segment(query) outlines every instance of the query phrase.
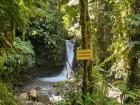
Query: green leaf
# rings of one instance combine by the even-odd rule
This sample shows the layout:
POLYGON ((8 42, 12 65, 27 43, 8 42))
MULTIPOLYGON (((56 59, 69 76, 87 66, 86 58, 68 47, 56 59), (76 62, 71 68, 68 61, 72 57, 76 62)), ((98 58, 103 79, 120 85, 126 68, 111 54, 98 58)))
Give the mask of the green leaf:
POLYGON ((0 69, 3 67, 4 63, 6 60, 6 55, 4 53, 4 55, 0 57, 0 69))

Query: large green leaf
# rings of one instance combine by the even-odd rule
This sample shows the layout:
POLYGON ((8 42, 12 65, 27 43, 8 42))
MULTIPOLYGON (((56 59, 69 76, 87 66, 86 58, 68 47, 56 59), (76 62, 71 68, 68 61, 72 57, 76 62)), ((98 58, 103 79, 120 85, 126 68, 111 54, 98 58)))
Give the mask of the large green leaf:
POLYGON ((135 14, 133 15, 129 15, 128 18, 131 24, 138 26, 140 25, 140 14, 135 14))

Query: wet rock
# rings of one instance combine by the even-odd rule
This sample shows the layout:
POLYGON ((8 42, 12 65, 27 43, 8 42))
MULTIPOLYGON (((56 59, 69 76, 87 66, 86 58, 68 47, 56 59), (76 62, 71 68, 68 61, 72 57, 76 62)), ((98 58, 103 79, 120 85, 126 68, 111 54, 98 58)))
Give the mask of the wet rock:
POLYGON ((26 93, 21 93, 19 98, 18 96, 18 99, 22 102, 20 103, 24 103, 21 105, 50 105, 51 103, 48 95, 41 95, 37 96, 37 102, 33 102, 33 101, 28 99, 28 92, 24 92, 26 93), (45 104, 40 104, 40 103, 44 103, 45 104))
POLYGON ((112 87, 109 89, 108 88, 108 92, 107 96, 110 97, 114 98, 115 99, 120 103, 123 104, 124 103, 124 99, 122 95, 122 93, 120 89, 114 86, 110 86, 112 87))
POLYGON ((37 90, 34 88, 33 88, 28 92, 28 96, 29 100, 31 100, 35 102, 36 100, 37 102, 37 90))
POLYGON ((28 97, 28 93, 26 92, 24 93, 20 93, 20 94, 19 98, 22 99, 26 99, 27 101, 28 97))
POLYGON ((37 97, 39 103, 40 102, 45 104, 43 105, 50 105, 51 103, 48 95, 42 95, 37 97))
POLYGON ((50 94, 50 97, 49 98, 52 103, 53 103, 63 100, 62 96, 54 95, 55 94, 50 94))
POLYGON ((50 104, 39 103, 41 102, 37 102, 25 101, 27 102, 23 102, 22 105, 48 105, 50 104))

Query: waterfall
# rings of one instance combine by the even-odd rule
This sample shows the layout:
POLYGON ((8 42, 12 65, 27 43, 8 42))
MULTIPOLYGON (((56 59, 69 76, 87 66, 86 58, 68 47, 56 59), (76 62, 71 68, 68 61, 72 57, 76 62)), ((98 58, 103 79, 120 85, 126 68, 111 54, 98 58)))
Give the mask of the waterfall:
POLYGON ((69 40, 65 40, 66 46, 66 65, 63 70, 63 72, 66 78, 68 79, 72 77, 72 71, 73 73, 72 69, 72 65, 74 56, 74 51, 73 53, 74 47, 74 43, 73 43, 69 40))
POLYGON ((72 65, 74 57, 74 51, 73 53, 74 47, 74 43, 69 40, 65 40, 66 48, 66 59, 65 63, 66 63, 64 68, 63 69, 61 73, 56 76, 52 77, 48 77, 40 78, 40 80, 50 82, 55 82, 69 80, 71 77, 72 79, 72 72, 73 74, 72 65))

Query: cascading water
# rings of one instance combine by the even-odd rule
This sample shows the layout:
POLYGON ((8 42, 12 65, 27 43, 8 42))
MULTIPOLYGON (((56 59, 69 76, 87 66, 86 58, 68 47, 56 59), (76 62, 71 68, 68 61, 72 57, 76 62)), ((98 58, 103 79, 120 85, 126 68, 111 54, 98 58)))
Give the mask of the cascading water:
POLYGON ((74 43, 70 42, 72 41, 67 40, 65 41, 66 43, 66 56, 67 54, 66 62, 66 66, 64 68, 63 73, 65 76, 66 78, 67 76, 67 80, 68 79, 72 77, 72 71, 73 73, 72 69, 72 65, 74 56, 73 47, 74 49, 74 43))
POLYGON ((39 96, 48 96, 50 101, 53 102, 55 102, 63 100, 63 97, 62 96, 58 94, 56 96, 55 92, 56 94, 55 90, 56 91, 52 83, 51 85, 51 81, 52 82, 56 83, 54 82, 64 81, 68 80, 72 78, 72 66, 74 55, 73 48, 74 50, 74 43, 73 43, 69 40, 65 40, 66 46, 66 60, 65 62, 66 64, 61 73, 56 76, 50 77, 44 77, 38 78, 34 80, 26 86, 23 89, 23 91, 32 89, 33 88, 38 88, 38 92, 39 96))
POLYGON ((66 64, 66 65, 63 69, 61 73, 56 76, 52 77, 48 77, 40 78, 41 81, 52 82, 64 81, 70 79, 72 76, 72 71, 73 73, 72 69, 72 65, 74 57, 74 52, 73 51, 74 47, 74 43, 69 40, 65 40, 66 46, 66 62, 65 60, 66 64))

